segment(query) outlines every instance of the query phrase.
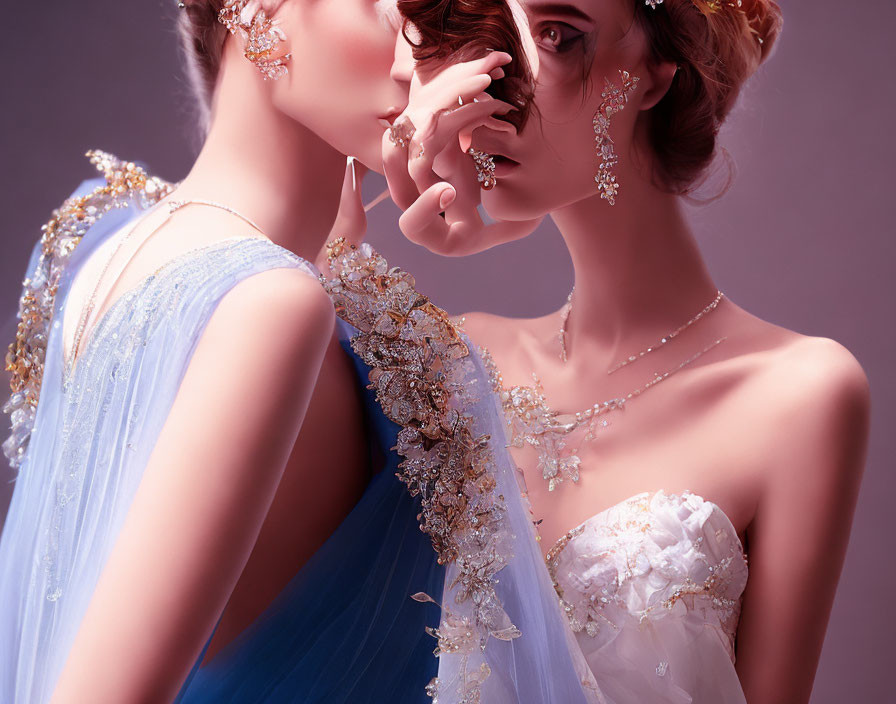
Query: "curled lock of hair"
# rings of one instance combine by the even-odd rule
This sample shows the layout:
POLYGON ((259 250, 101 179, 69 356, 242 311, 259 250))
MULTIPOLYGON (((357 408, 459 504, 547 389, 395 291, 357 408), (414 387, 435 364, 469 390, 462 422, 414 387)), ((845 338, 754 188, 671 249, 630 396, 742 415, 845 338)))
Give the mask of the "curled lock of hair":
POLYGON ((503 67, 505 74, 503 79, 492 82, 487 89, 488 94, 514 105, 519 109, 497 118, 507 121, 520 130, 531 112, 534 89, 534 78, 525 55, 522 41, 510 7, 505 0, 398 0, 397 5, 404 19, 403 33, 408 42, 412 44, 414 59, 424 65, 430 62, 457 62, 470 60, 485 55, 488 49, 508 52, 515 59, 503 67), (408 22, 412 23, 420 37, 416 44, 408 34, 408 22))
MULTIPOLYGON (((666 94, 650 111, 648 131, 650 146, 655 156, 654 182, 668 192, 685 195, 701 184, 701 178, 715 155, 718 131, 734 105, 745 82, 769 55, 781 31, 783 20, 780 8, 774 0, 744 0, 739 8, 725 6, 712 12, 705 3, 694 0, 665 0, 655 12, 647 7, 636 13, 637 20, 644 29, 649 47, 649 62, 671 61, 680 65, 666 94)), ((731 183, 730 175, 723 192, 731 183)))

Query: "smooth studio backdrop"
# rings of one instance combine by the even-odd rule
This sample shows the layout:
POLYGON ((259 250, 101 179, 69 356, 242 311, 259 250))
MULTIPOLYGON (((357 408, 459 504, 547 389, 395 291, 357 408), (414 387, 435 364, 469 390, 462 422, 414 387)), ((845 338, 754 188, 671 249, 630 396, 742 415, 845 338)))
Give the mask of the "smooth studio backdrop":
MULTIPOLYGON (((735 302, 762 318, 805 334, 835 338, 855 353, 871 380, 873 416, 869 457, 848 552, 816 680, 812 704, 896 702, 890 675, 896 651, 891 597, 896 591, 893 530, 896 401, 894 287, 896 256, 891 210, 894 184, 896 105, 894 91, 896 4, 886 0, 784 2, 785 27, 775 54, 752 80, 722 135, 739 169, 735 184, 723 199, 691 212, 701 245, 720 288, 735 302)), ((0 145, 4 177, 0 203, 4 217, 0 263, 0 333, 4 347, 14 336, 13 316, 28 255, 50 213, 82 179, 95 175, 82 153, 93 146, 148 165, 152 172, 173 181, 186 174, 196 147, 190 91, 183 76, 173 26, 175 0, 143 0, 139 2, 45 0, 7 3, 0 63, 3 67, 0 145)), ((532 238, 463 260, 440 259, 403 240, 396 226, 397 210, 389 200, 370 211, 371 242, 394 262, 416 274, 422 290, 453 313, 476 309, 521 316, 547 313, 561 306, 571 284, 571 266, 554 227, 547 221, 532 238)), ((0 517, 4 516, 14 472, 0 467, 0 517)), ((382 178, 370 177, 364 187, 371 197, 383 189, 382 178)))

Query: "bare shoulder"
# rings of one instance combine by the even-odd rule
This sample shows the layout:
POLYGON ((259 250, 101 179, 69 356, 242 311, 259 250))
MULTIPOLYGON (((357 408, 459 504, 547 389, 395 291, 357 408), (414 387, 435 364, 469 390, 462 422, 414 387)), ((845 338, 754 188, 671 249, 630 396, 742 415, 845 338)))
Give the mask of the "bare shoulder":
POLYGON ((788 493, 792 490, 804 495, 807 483, 838 488, 842 491, 848 486, 856 487, 862 476, 870 422, 870 385, 864 369, 848 348, 832 338, 800 335, 794 333, 791 341, 773 354, 760 372, 754 389, 764 400, 761 405, 769 411, 766 422, 768 443, 764 445, 772 482, 788 493))
POLYGON ((250 275, 235 285, 222 297, 215 314, 220 324, 239 326, 241 330, 252 329, 259 331, 274 329, 278 331, 276 338, 266 339, 265 345, 277 344, 278 340, 288 341, 291 333, 304 334, 322 334, 327 340, 335 321, 335 313, 330 298, 316 279, 301 269, 292 267, 277 267, 250 275))
POLYGON ((788 410, 800 410, 810 413, 817 409, 823 412, 840 407, 857 410, 870 404, 870 385, 865 371, 856 357, 847 347, 832 338, 794 334, 792 340, 778 351, 764 368, 765 383, 787 391, 782 398, 789 406, 788 410))
POLYGON ((485 312, 470 312, 452 319, 455 323, 460 325, 475 345, 493 350, 500 348, 513 341, 518 332, 518 325, 513 324, 519 322, 509 318, 485 312))

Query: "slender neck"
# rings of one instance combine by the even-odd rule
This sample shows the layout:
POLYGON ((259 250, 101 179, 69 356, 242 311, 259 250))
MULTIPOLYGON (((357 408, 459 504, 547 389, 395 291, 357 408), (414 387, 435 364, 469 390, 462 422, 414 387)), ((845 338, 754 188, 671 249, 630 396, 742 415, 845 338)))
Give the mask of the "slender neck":
POLYGON ((308 259, 313 259, 321 248, 337 214, 346 158, 300 123, 273 107, 269 94, 271 83, 262 81, 256 69, 228 42, 215 99, 210 129, 193 167, 177 189, 177 199, 199 198, 217 201, 239 212, 258 224, 272 241, 308 259))
POLYGON ((717 288, 708 271, 684 216, 679 198, 659 191, 645 181, 634 178, 623 183, 615 205, 611 206, 597 195, 580 201, 551 214, 566 242, 574 265, 575 289, 567 324, 567 355, 570 363, 587 359, 590 365, 607 368, 657 341, 663 335, 685 323, 713 300, 717 293, 717 288))

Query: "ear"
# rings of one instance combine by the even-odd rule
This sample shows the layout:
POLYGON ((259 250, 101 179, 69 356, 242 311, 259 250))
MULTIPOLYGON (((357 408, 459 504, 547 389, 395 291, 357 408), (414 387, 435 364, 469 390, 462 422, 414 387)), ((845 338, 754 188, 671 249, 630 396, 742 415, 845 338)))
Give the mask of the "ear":
POLYGON ((648 77, 647 86, 642 96, 639 110, 648 110, 657 104, 667 92, 679 66, 675 62, 669 61, 663 61, 652 65, 648 65, 647 70, 648 77))

